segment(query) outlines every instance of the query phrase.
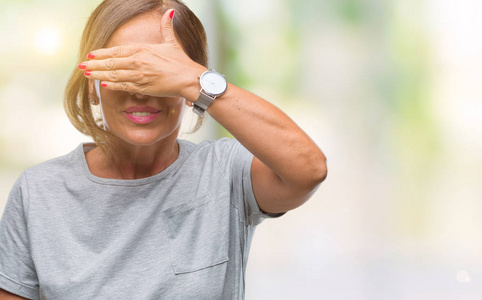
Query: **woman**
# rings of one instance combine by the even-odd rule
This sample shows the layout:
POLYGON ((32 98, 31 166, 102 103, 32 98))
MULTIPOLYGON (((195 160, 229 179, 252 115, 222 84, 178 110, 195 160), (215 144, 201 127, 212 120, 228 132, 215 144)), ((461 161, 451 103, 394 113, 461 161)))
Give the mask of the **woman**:
POLYGON ((105 0, 91 15, 82 38, 78 70, 74 71, 66 91, 65 108, 72 123, 81 132, 92 137, 96 143, 79 145, 73 152, 28 169, 19 178, 11 191, 0 227, 0 299, 244 299, 244 276, 250 244, 256 225, 266 218, 278 217, 306 202, 326 176, 325 156, 309 137, 285 114, 265 100, 229 83, 218 73, 207 69, 206 41, 203 27, 195 15, 178 0, 105 0), (206 111, 236 138, 204 142, 198 145, 177 139, 185 106, 192 107, 200 116, 206 111), (97 121, 91 108, 98 108, 101 118, 97 121))

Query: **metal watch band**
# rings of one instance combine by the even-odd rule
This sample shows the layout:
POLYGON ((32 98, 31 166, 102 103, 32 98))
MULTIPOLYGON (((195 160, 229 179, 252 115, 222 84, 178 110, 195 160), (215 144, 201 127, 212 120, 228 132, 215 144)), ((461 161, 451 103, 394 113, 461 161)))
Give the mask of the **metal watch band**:
POLYGON ((193 111, 198 115, 202 117, 203 116, 205 111, 216 97, 212 97, 205 93, 204 93, 202 89, 198 98, 194 104, 193 107, 193 111))

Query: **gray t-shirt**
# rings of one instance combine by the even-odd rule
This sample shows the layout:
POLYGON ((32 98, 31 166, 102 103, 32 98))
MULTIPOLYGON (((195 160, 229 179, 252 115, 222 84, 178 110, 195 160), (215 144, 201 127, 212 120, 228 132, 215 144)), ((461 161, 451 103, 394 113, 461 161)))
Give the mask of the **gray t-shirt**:
POLYGON ((96 177, 89 171, 84 153, 92 149, 95 144, 81 144, 69 154, 45 162, 24 171, 12 189, 0 223, 0 288, 30 299, 170 299, 244 299, 244 278, 249 250, 255 227, 265 218, 277 217, 283 214, 265 214, 259 209, 252 190, 250 171, 253 156, 236 140, 224 138, 217 141, 207 141, 198 145, 179 139, 180 151, 178 159, 164 171, 151 177, 133 180, 108 179, 96 177))

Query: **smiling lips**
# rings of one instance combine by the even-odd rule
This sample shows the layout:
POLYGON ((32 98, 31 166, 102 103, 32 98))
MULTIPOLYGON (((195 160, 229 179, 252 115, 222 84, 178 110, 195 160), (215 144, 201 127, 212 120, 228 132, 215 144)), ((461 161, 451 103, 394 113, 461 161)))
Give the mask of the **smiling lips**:
POLYGON ((135 123, 140 124, 146 124, 152 122, 159 114, 160 112, 161 111, 155 108, 146 106, 133 106, 128 108, 124 111, 124 112, 129 119, 135 123))

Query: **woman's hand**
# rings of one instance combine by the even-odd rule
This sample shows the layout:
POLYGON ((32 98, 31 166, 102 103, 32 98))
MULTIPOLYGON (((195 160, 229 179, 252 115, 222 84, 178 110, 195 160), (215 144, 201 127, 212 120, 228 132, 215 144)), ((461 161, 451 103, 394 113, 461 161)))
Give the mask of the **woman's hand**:
POLYGON ((188 90, 192 90, 192 84, 198 82, 197 76, 201 75, 206 69, 189 58, 176 38, 172 24, 171 14, 174 10, 168 10, 161 19, 161 26, 162 40, 161 44, 149 44, 122 46, 96 50, 89 54, 89 60, 79 64, 79 68, 87 70, 84 73, 87 78, 101 80, 101 84, 104 88, 142 94, 157 97, 182 97, 187 98, 188 90))

